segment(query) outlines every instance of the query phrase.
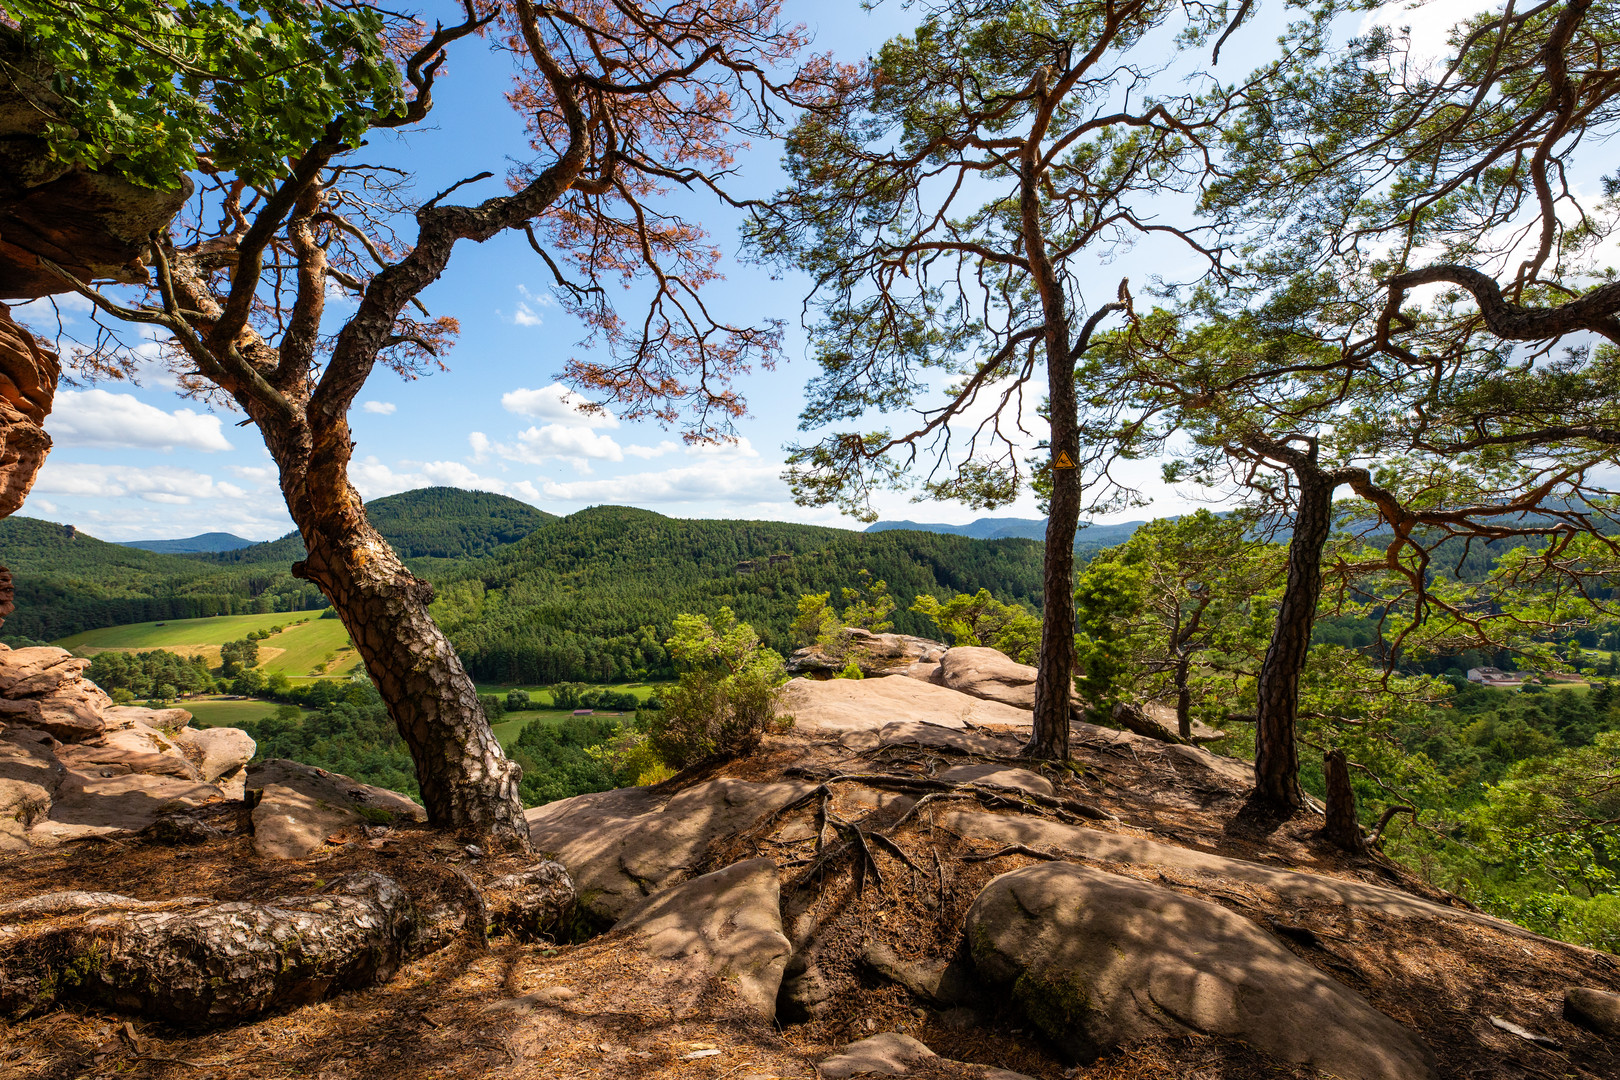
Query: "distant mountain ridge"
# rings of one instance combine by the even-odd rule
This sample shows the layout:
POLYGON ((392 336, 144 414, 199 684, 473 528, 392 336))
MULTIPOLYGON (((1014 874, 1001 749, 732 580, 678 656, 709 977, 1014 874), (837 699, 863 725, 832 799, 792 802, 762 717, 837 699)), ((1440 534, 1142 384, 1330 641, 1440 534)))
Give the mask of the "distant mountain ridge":
POLYGON ((226 532, 210 532, 182 539, 140 540, 116 542, 119 546, 138 548, 149 551, 171 554, 193 554, 227 552, 252 546, 257 542, 226 532))
MULTIPOLYGON (((870 525, 865 531, 870 533, 898 530, 907 530, 965 536, 976 539, 1021 538, 1044 541, 1047 525, 1046 519, 1002 518, 985 517, 963 525, 912 522, 908 520, 881 520, 870 525)), ((1106 547, 1126 541, 1145 521, 1137 521, 1082 527, 1076 538, 1076 548, 1094 548, 1106 547)))

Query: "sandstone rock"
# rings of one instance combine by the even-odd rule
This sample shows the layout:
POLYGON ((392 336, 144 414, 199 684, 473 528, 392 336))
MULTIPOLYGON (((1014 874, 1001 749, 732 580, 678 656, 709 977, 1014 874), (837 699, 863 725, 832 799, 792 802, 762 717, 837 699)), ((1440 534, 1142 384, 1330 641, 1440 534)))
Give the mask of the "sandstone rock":
POLYGON ((942 1008, 970 1007, 984 1004, 969 957, 961 954, 949 961, 921 961, 903 959, 890 946, 875 942, 862 949, 861 962, 876 974, 903 987, 919 999, 942 1008))
POLYGON ((165 733, 176 733, 187 726, 193 718, 191 713, 182 708, 152 709, 139 706, 113 706, 106 709, 103 714, 109 729, 137 724, 165 733))
POLYGON ((846 627, 839 631, 839 638, 829 647, 814 645, 797 650, 787 659, 786 668, 791 675, 812 674, 832 675, 844 670, 851 661, 855 662, 865 676, 904 674, 916 663, 937 663, 948 647, 943 643, 910 635, 870 632, 862 629, 846 627))
POLYGON ((1487 916, 1441 905, 1403 892, 1361 882, 1278 868, 1136 837, 1036 818, 1007 816, 978 811, 953 811, 940 815, 941 824, 964 837, 1066 852, 1101 862, 1166 867, 1267 888, 1292 901, 1336 904, 1374 910, 1393 916, 1442 918, 1484 922, 1498 928, 1527 934, 1510 923, 1487 916))
POLYGON ((243 767, 251 760, 256 748, 254 740, 244 732, 236 728, 217 727, 200 729, 183 728, 175 733, 175 741, 199 768, 204 781, 213 782, 243 767))
POLYGON ((1570 1022, 1594 1032, 1614 1038, 1620 1038, 1620 994, 1589 988, 1572 987, 1565 990, 1563 1016, 1570 1022))
POLYGON ((914 721, 961 730, 968 724, 992 724, 1028 727, 1032 720, 1029 712, 902 676, 865 679, 815 681, 801 678, 790 681, 782 688, 781 708, 795 717, 795 732, 811 734, 840 734, 851 731, 878 730, 891 722, 914 721))
POLYGON ((1276 939, 1227 909, 1140 881, 1073 865, 1055 863, 1022 868, 994 879, 976 899, 967 916, 967 935, 977 970, 989 984, 1006 988, 1043 1033, 1079 1060, 1090 1060, 1107 1050, 1154 1037, 1194 1032, 1236 1038, 1279 1060, 1310 1065, 1345 1080, 1419 1080, 1437 1075, 1432 1052, 1411 1032, 1371 1007, 1362 997, 1295 957, 1276 939))
POLYGON ((789 958, 785 967, 776 1004, 777 1020, 782 1023, 802 1023, 816 1018, 826 1011, 834 997, 833 989, 813 955, 800 951, 789 958))
POLYGON ((976 697, 997 701, 1025 710, 1033 710, 1037 669, 1029 665, 1018 663, 996 649, 987 647, 960 646, 948 650, 940 660, 939 680, 942 685, 976 697))
POLYGON ((203 777, 195 765, 177 753, 141 752, 89 742, 62 746, 55 752, 66 768, 103 775, 112 775, 106 770, 154 776, 168 776, 183 780, 200 781, 203 777))
POLYGON ((73 657, 68 651, 51 646, 35 646, 10 650, 0 656, 0 695, 11 697, 23 697, 43 694, 56 689, 63 683, 76 680, 91 661, 73 657))
POLYGON ((42 729, 65 742, 83 741, 101 733, 109 726, 104 714, 111 705, 111 699, 91 682, 80 680, 65 684, 44 696, 17 698, 0 696, 0 722, 22 724, 42 729))
POLYGON ((861 1075, 907 1075, 912 1064, 936 1056, 927 1046, 914 1038, 897 1032, 885 1032, 848 1045, 838 1054, 821 1062, 819 1066, 819 1074, 828 1080, 838 1080, 861 1075))
POLYGON ((262 796, 252 810, 255 849, 263 858, 302 859, 324 848, 328 838, 358 839, 362 819, 358 813, 344 806, 328 802, 282 784, 270 784, 262 789, 262 796))
MULTIPOLYGON (((0 518, 15 512, 22 505, 53 442, 42 426, 50 411, 60 373, 59 359, 12 319, 9 307, 0 303, 0 518)), ((0 584, 0 622, 9 611, 11 600, 10 575, 5 573, 0 584)))
POLYGON ((30 840, 49 842, 123 831, 139 831, 149 826, 165 813, 218 800, 221 794, 212 786, 185 779, 123 772, 120 766, 111 766, 99 771, 66 770, 47 817, 29 829, 30 840))
POLYGON ((953 750, 961 753, 1009 756, 1016 754, 1022 742, 1021 735, 999 735, 942 727, 936 724, 922 721, 898 721, 883 725, 880 729, 852 731, 841 737, 840 743, 858 753, 867 753, 887 746, 909 746, 953 750))
POLYGON ((970 783, 1011 788, 1043 795, 1051 795, 1055 792, 1052 783, 1044 777, 1029 770, 998 764, 977 764, 948 767, 937 774, 938 779, 958 783, 970 783))
POLYGON ((269 759, 250 766, 246 771, 246 789, 251 790, 265 789, 272 785, 281 785, 330 806, 352 809, 364 817, 377 816, 375 812, 381 811, 406 820, 426 821, 426 814, 422 807, 404 795, 387 789, 362 783, 340 774, 285 759, 269 759))
POLYGON ((758 783, 726 778, 699 784, 668 798, 639 788, 581 796, 529 810, 526 815, 535 849, 552 855, 568 869, 578 888, 585 915, 600 922, 613 923, 648 896, 686 879, 715 839, 736 835, 815 789, 812 783, 758 783))
POLYGON ((633 937, 636 948, 657 959, 676 960, 689 972, 730 980, 751 1009, 768 1020, 774 1015, 779 988, 791 948, 782 928, 777 866, 769 859, 759 858, 740 862, 656 893, 629 913, 614 927, 614 934, 633 937))

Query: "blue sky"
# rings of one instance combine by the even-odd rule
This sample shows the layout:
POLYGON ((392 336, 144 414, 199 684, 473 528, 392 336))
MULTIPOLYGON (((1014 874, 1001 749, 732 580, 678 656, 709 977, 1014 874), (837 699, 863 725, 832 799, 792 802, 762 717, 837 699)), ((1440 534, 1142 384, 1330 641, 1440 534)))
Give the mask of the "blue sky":
MULTIPOLYGON (((764 314, 788 320, 785 364, 739 382, 752 408, 735 446, 688 448, 669 430, 576 414, 555 379, 582 333, 550 300, 545 270, 520 234, 457 247, 445 277, 422 297, 434 314, 454 315, 463 329, 444 372, 409 383, 380 370, 361 394, 352 418, 357 443, 351 477, 367 499, 434 483, 499 491, 560 515, 601 503, 636 505, 677 517, 763 518, 863 527, 831 510, 795 507, 781 477, 784 443, 794 439, 804 382, 814 373, 798 322, 806 282, 793 274, 776 281, 758 267, 733 264, 710 296, 720 311, 745 320, 764 314)), ((160 365, 146 364, 138 385, 118 381, 61 390, 47 428, 57 443, 22 514, 73 524, 108 540, 185 536, 215 529, 266 540, 291 530, 271 464, 255 428, 237 426, 241 415, 180 398, 160 365)), ((452 53, 429 128, 401 135, 380 134, 365 159, 410 166, 421 199, 466 176, 488 169, 497 177, 457 194, 471 198, 496 192, 511 161, 528 157, 520 119, 503 102, 511 71, 508 58, 472 41, 452 53)), ((815 30, 815 47, 849 60, 866 55, 916 17, 893 0, 868 12, 852 0, 789 3, 789 15, 815 30)), ((882 516, 953 522, 972 520, 979 512, 947 503, 914 504, 902 493, 880 500, 882 516)), ((768 193, 780 180, 778 146, 760 144, 742 158, 743 184, 750 194, 768 193)), ((735 253, 737 216, 691 198, 682 209, 706 223, 725 252, 735 253)), ((1154 506, 1127 516, 1157 516, 1181 511, 1192 493, 1169 491, 1153 479, 1158 466, 1143 461, 1136 474, 1154 495, 1154 506)), ((1233 58, 1250 64, 1276 35, 1278 22, 1258 19, 1226 46, 1233 58)), ((1134 266, 1169 273, 1151 249, 1095 269, 1108 288, 1134 266)), ((1444 0, 1415 15, 1436 28, 1479 4, 1470 0, 1444 0)), ((57 297, 55 306, 69 332, 88 330, 87 305, 76 297, 57 297)), ((44 301, 14 311, 44 337, 55 333, 57 314, 44 301)), ((997 515, 1037 516, 1033 499, 1027 497, 997 515)), ((136 352, 155 359, 157 345, 148 342, 136 352)), ((1389 21, 1413 22, 1404 11, 1389 21)))

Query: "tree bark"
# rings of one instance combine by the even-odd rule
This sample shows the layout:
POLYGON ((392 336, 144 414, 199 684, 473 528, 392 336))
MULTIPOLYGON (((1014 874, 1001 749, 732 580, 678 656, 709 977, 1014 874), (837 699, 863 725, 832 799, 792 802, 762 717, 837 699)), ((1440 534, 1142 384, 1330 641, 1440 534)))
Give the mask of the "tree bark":
POLYGON ((1256 785, 1248 801, 1249 808, 1274 816, 1290 817, 1304 805, 1297 778, 1299 764, 1296 740, 1299 684, 1306 661, 1322 587, 1321 558, 1331 526, 1332 494, 1339 479, 1301 456, 1290 462, 1296 482, 1298 504, 1289 551, 1286 583, 1274 630, 1257 682, 1256 785))
POLYGON ((1191 704, 1190 677, 1191 653, 1184 650, 1178 658, 1175 679, 1177 691, 1177 700, 1176 711, 1179 735, 1184 739, 1191 740, 1191 727, 1190 708, 1191 704))
POLYGON ((1324 837, 1336 846, 1348 852, 1359 854, 1367 851, 1367 843, 1358 820, 1354 791, 1351 785, 1347 760, 1343 751, 1335 748, 1324 755, 1326 786, 1326 821, 1323 831, 1324 837))
POLYGON ((519 795, 520 766, 505 757, 482 710, 474 684, 451 645, 427 611, 433 595, 431 586, 411 573, 366 518, 358 494, 344 481, 350 514, 321 513, 307 500, 298 500, 294 513, 309 555, 293 567, 294 574, 315 583, 332 602, 413 757, 424 807, 431 823, 527 849, 528 832, 519 795))

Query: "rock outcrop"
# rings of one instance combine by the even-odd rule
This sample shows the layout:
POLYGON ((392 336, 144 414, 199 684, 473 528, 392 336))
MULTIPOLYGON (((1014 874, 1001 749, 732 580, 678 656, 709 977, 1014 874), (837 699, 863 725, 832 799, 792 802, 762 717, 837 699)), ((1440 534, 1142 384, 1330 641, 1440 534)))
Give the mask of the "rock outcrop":
POLYGON ((1031 713, 998 702, 988 701, 940 686, 897 675, 861 680, 825 680, 795 679, 783 686, 780 708, 795 717, 795 730, 807 733, 835 734, 876 729, 893 722, 918 722, 946 728, 962 729, 970 725, 1030 726, 1031 713))
POLYGON ((189 730, 190 714, 178 709, 154 710, 118 705, 82 674, 90 663, 55 647, 0 648, 0 849, 18 850, 28 846, 147 829, 166 813, 240 797, 245 764, 255 751, 252 739, 236 729, 189 730))
POLYGON ((1357 994, 1294 956, 1279 941, 1233 911, 1138 880, 1073 865, 1030 866, 998 877, 980 893, 967 917, 967 936, 978 973, 989 983, 1006 989, 1047 1036, 1084 1062, 1119 1047, 1161 1036, 1191 1033, 1234 1037, 1277 1059, 1311 1066, 1345 1080, 1423 1080, 1437 1075, 1433 1054, 1414 1034, 1376 1010, 1357 994))
POLYGON ((793 651, 785 664, 791 675, 825 678, 843 672, 852 661, 866 677, 900 674, 928 674, 949 648, 944 643, 910 635, 872 632, 858 628, 846 627, 839 630, 835 641, 827 646, 813 645, 793 651))

